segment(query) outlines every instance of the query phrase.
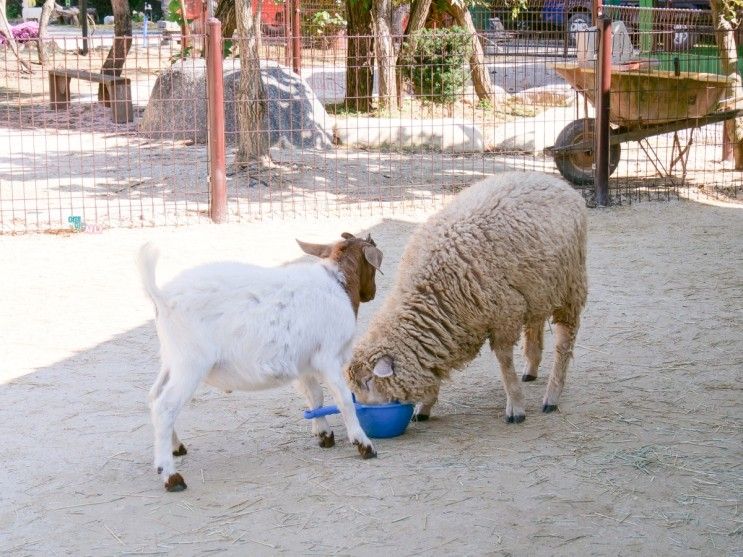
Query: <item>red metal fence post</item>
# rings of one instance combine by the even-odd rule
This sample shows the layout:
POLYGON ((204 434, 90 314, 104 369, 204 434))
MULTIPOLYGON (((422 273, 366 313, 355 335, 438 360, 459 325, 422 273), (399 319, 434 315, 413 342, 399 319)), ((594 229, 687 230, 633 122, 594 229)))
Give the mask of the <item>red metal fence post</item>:
POLYGON ((595 166, 595 186, 596 202, 598 206, 607 206, 609 202, 608 190, 610 146, 610 130, 609 121, 612 59, 612 23, 610 18, 602 17, 599 21, 599 34, 598 71, 596 103, 596 131, 594 152, 595 166))
POLYGON ((208 38, 206 54, 207 74, 208 147, 209 153, 209 180, 210 200, 209 213, 213 222, 218 223, 225 222, 227 214, 226 187, 225 129, 224 106, 223 73, 221 35, 221 23, 217 18, 211 17, 207 21, 208 38))
POLYGON ((301 4, 300 0, 292 0, 292 63, 293 71, 298 74, 300 73, 301 65, 301 43, 302 39, 301 24, 301 4))

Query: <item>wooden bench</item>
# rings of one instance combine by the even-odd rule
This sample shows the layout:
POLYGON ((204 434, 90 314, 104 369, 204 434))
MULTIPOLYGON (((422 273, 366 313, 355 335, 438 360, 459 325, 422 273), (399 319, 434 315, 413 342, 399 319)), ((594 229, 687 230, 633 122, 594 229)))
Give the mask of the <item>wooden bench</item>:
POLYGON ((49 71, 49 84, 51 109, 64 109, 69 106, 70 98, 70 82, 72 78, 94 82, 101 83, 105 86, 104 105, 112 108, 112 120, 116 123, 125 123, 134 121, 130 79, 124 77, 100 74, 81 70, 55 69, 49 71))

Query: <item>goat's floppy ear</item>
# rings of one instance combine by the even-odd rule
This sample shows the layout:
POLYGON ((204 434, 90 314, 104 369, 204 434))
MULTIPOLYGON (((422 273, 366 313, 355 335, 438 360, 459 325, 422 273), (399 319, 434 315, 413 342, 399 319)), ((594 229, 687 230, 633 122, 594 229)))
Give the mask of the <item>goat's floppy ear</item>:
POLYGON ((329 256, 332 250, 332 247, 328 245, 309 243, 304 242, 297 239, 296 241, 301 249, 307 254, 323 258, 325 258, 329 256))
POLYGON ((378 377, 389 377, 394 375, 393 360, 388 356, 384 356, 378 360, 373 370, 373 374, 378 377))
POLYGON ((381 250, 374 246, 370 245, 365 245, 363 249, 364 256, 367 262, 371 265, 378 271, 383 274, 381 270, 381 265, 383 257, 381 250))
POLYGON ((347 240, 349 240, 354 238, 356 237, 352 234, 347 232, 343 232, 341 235, 341 237, 347 240))

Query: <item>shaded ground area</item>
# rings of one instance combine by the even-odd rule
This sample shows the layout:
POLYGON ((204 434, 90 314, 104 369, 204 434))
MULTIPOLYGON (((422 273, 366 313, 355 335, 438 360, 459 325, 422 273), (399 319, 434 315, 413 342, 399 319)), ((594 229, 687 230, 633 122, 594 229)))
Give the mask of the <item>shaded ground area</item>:
POLYGON ((0 401, 4 462, 0 471, 1 554, 203 554, 208 552, 370 555, 391 550, 403 554, 583 555, 654 554, 736 555, 743 551, 740 508, 743 482, 743 439, 741 273, 742 210, 673 201, 591 212, 589 250, 590 295, 568 383, 557 414, 543 415, 538 410, 552 356, 550 331, 540 380, 526 386, 527 421, 519 426, 503 422, 505 400, 493 356, 486 351, 444 388, 431 422, 412 425, 403 437, 376 442, 380 458, 363 462, 348 444, 337 416, 333 420, 339 445, 330 451, 318 448, 300 414, 304 404, 290 389, 229 395, 202 388, 181 416, 179 431, 190 452, 178 464, 190 488, 181 494, 165 494, 151 466, 151 428, 144 400, 157 368, 157 346, 150 305, 142 293, 131 260, 142 241, 155 240, 163 250, 160 280, 198 261, 231 258, 272 265, 301 255, 292 238, 326 242, 345 230, 369 230, 386 254, 377 300, 361 308, 361 330, 387 295, 402 249, 415 224, 395 218, 381 221, 370 217, 146 230, 108 230, 99 235, 0 237, 0 260, 6 263, 0 319, 0 401))

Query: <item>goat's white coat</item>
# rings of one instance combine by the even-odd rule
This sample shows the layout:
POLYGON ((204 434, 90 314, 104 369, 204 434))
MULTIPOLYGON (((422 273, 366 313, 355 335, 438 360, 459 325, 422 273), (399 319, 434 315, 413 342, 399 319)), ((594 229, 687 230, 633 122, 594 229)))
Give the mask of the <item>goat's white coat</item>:
MULTIPOLYGON (((349 360, 356 319, 349 297, 342 284, 344 277, 334 262, 329 259, 274 268, 265 268, 237 263, 214 263, 185 271, 161 289, 156 286, 155 269, 158 255, 155 248, 147 243, 140 251, 138 263, 144 287, 156 306, 156 326, 161 345, 161 371, 149 395, 155 434, 155 467, 167 478, 175 472, 171 450, 177 450, 180 443, 174 431, 174 422, 181 409, 202 381, 224 390, 254 390, 271 388, 293 382, 306 397, 311 408, 322 406, 322 390, 317 379, 323 377, 342 412, 350 441, 372 446, 358 422, 350 393, 342 378, 343 365, 349 360)), ((314 433, 330 431, 324 417, 313 420, 314 433)))

